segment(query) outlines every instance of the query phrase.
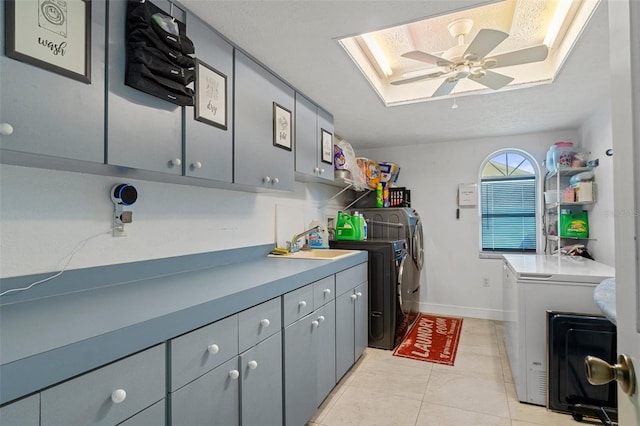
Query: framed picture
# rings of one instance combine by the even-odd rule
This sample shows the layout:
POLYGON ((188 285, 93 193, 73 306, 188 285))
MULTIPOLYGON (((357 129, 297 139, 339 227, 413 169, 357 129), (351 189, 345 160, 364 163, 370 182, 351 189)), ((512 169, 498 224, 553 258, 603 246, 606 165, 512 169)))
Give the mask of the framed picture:
POLYGON ((222 129, 227 131, 227 80, 226 76, 205 63, 198 59, 196 62, 196 74, 195 91, 196 95, 195 106, 195 119, 222 129))
POLYGON ((321 161, 329 164, 333 164, 334 153, 333 148, 333 134, 324 129, 321 129, 321 161))
POLYGON ((273 105, 273 144, 278 147, 291 151, 292 149, 292 134, 291 111, 274 102, 273 105))
POLYGON ((5 50, 6 56, 88 84, 91 82, 91 0, 37 0, 27 1, 6 0, 5 50))

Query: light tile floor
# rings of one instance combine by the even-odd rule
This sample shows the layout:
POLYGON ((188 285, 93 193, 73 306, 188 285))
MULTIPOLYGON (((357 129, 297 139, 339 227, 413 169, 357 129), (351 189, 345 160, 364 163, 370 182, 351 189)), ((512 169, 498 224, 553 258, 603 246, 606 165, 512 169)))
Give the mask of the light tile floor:
POLYGON ((520 403, 517 399, 502 336, 502 323, 488 320, 464 318, 459 347, 454 366, 440 365, 392 356, 392 351, 367 348, 361 358, 340 382, 321 406, 308 426, 333 426, 354 425, 379 426, 383 425, 406 426, 479 426, 483 425, 522 426, 544 425, 549 426, 576 426, 588 424, 574 421, 570 415, 550 412, 543 407, 520 403))

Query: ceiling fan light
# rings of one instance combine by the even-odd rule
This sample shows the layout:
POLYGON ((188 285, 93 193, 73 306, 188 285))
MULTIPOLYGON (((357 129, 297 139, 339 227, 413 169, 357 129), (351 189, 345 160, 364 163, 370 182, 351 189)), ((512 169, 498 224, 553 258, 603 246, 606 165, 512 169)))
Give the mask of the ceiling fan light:
POLYGON ((497 64, 497 60, 492 58, 488 59, 486 59, 482 62, 482 66, 485 68, 494 68, 497 64))

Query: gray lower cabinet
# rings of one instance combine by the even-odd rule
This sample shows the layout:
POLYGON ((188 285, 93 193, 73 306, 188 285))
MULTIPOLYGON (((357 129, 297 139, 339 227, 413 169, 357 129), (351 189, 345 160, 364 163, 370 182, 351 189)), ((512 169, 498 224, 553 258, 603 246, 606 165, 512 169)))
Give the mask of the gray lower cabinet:
POLYGON ((324 400, 329 394, 336 384, 336 320, 335 301, 333 299, 316 311, 320 324, 317 330, 316 339, 318 351, 317 362, 317 394, 316 407, 319 407, 324 400))
POLYGON ((0 425, 5 426, 39 426, 40 418, 40 394, 36 394, 9 404, 0 408, 0 425))
MULTIPOLYGON (((211 68, 221 75, 225 77, 226 86, 218 86, 218 82, 204 78, 199 82, 207 91, 213 99, 222 102, 225 108, 211 108, 206 103, 197 108, 185 108, 185 163, 184 174, 189 176, 224 182, 232 182, 233 176, 233 99, 233 47, 219 36, 207 24, 188 11, 187 16, 187 34, 196 47, 196 55, 204 69, 211 68), (213 122, 217 125, 195 119, 196 110, 213 113, 215 118, 213 122)), ((205 117, 210 117, 201 113, 205 117)))
POLYGON ((161 426, 165 424, 166 412, 166 400, 164 399, 121 423, 117 426, 161 426))
MULTIPOLYGON (((105 55, 105 0, 95 0, 86 3, 91 9, 91 29, 90 84, 8 57, 4 51, 0 55, 0 122, 10 124, 13 128, 13 134, 0 137, 0 147, 4 149, 100 163, 104 162, 104 127, 105 55)), ((22 21, 35 5, 37 11, 37 2, 2 2, 0 9, 0 22, 4 23, 7 9, 12 6, 22 21)), ((64 38, 46 29, 40 29, 29 35, 35 38, 42 37, 59 44, 64 38)), ((5 29, 0 32, 0 45, 5 46, 5 29)), ((77 69, 78 73, 84 73, 84 69, 77 69)))
POLYGON ((239 393, 240 384, 238 366, 238 356, 233 358, 181 388, 171 394, 171 424, 175 426, 199 426, 203 425, 236 426, 240 424, 239 393))
POLYGON ((282 335, 280 331, 244 352, 240 356, 241 392, 241 425, 246 426, 279 426, 283 425, 282 376, 282 335))
POLYGON ((264 68, 240 51, 235 50, 235 110, 234 127, 235 131, 234 154, 234 183, 258 187, 291 191, 294 189, 294 157, 293 153, 294 143, 294 90, 264 68), (289 119, 276 120, 273 115, 276 104, 290 112, 289 119), (275 137, 285 143, 280 137, 282 131, 288 134, 288 146, 276 146, 275 137))
POLYGON ((367 270, 366 264, 362 264, 339 273, 336 276, 336 382, 340 380, 362 354, 368 343, 368 325, 367 321, 368 305, 368 293, 367 270))
POLYGON ((333 156, 333 143, 330 147, 330 158, 331 162, 327 163, 322 161, 322 129, 333 135, 333 117, 301 94, 296 93, 296 132, 295 171, 304 175, 325 180, 333 181, 334 177, 333 156))
POLYGON ((165 379, 166 375, 165 356, 165 345, 161 344, 45 390, 41 392, 41 425, 116 425, 165 398, 165 379))
MULTIPOLYGON (((112 1, 108 2, 108 81, 107 104, 107 136, 106 151, 108 164, 181 175, 183 170, 182 145, 182 134, 183 108, 174 104, 125 85, 124 82, 126 55, 125 42, 125 29, 127 2, 112 1)), ((157 0, 152 3, 168 14, 172 11, 174 17, 183 22, 185 18, 183 11, 166 0, 157 0)))

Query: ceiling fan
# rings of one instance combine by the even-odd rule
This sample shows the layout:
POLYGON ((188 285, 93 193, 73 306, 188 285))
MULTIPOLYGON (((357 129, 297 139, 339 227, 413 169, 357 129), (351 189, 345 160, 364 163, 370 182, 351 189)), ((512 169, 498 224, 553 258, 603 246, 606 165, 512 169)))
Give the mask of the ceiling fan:
POLYGON ((510 83, 515 78, 489 70, 491 69, 542 61, 548 56, 548 49, 545 44, 510 52, 487 58, 486 56, 508 37, 508 33, 492 29, 481 29, 469 44, 464 44, 464 37, 469 34, 474 22, 470 19, 460 19, 449 23, 448 28, 451 35, 457 39, 458 44, 445 51, 441 57, 417 50, 404 53, 400 56, 438 66, 445 69, 435 72, 411 77, 390 82, 394 85, 405 84, 428 79, 444 78, 444 81, 433 94, 432 97, 442 96, 450 93, 461 79, 468 78, 494 90, 500 89, 510 83))

